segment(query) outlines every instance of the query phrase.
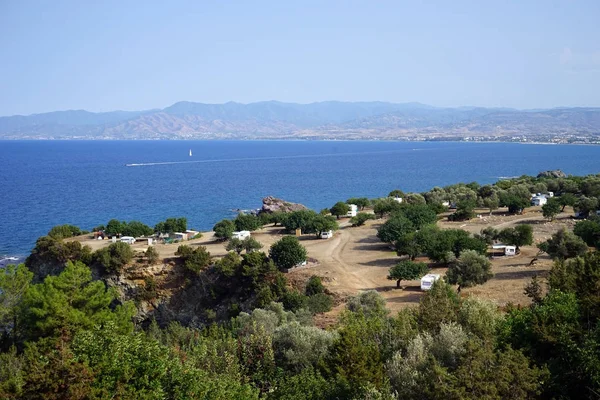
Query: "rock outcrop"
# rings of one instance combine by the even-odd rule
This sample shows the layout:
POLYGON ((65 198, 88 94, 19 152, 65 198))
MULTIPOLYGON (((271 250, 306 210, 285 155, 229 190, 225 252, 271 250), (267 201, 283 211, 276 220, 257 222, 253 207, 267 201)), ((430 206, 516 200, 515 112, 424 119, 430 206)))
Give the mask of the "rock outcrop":
POLYGON ((262 199, 263 205, 259 213, 289 212, 309 209, 307 207, 301 204, 288 202, 271 196, 269 196, 262 199))
POLYGON ((537 178, 564 178, 568 176, 565 173, 560 170, 548 170, 550 171, 546 171, 540 172, 537 176, 537 178))

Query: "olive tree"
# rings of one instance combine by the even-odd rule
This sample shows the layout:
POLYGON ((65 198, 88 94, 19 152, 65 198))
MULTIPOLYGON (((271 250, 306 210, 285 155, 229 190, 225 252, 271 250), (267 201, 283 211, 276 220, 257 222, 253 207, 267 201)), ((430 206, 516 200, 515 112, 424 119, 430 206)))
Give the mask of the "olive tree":
POLYGON ((450 265, 446 275, 448 282, 452 284, 457 284, 461 287, 467 287, 485 283, 488 280, 494 275, 491 272, 491 263, 487 257, 478 253, 473 250, 464 250, 457 259, 450 263, 450 265))
POLYGON ((340 216, 344 216, 350 211, 350 207, 349 205, 345 203, 340 201, 335 204, 330 210, 331 214, 336 216, 339 220, 340 216))
POLYGON ((307 253, 306 249, 302 246, 297 238, 293 236, 286 236, 281 239, 272 245, 269 252, 269 256, 279 269, 289 269, 306 261, 307 253))
POLYGON ((427 264, 421 262, 417 262, 407 260, 403 261, 390 268, 387 278, 389 280, 396 280, 396 288, 401 288, 400 284, 402 280, 413 280, 418 279, 425 275, 427 270, 427 264))

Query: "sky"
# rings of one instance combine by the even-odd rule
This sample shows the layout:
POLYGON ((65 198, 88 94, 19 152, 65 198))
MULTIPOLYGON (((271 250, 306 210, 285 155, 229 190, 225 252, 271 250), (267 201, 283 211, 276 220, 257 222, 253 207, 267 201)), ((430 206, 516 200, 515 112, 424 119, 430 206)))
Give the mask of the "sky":
POLYGON ((356 101, 419 102, 442 107, 471 106, 528 108, 547 108, 563 106, 600 106, 600 0, 523 0, 355 1, 351 0, 253 1, 60 1, 0 0, 0 115, 28 114, 71 109, 84 109, 95 112, 163 108, 179 101, 214 103, 274 100, 303 103, 331 100, 356 101))

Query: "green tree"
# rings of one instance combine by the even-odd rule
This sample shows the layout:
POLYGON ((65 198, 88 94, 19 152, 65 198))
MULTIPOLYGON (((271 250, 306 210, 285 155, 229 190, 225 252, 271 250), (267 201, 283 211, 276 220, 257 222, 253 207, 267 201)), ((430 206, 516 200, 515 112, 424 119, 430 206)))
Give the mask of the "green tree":
POLYGON ((402 280, 413 280, 418 279, 425 275, 428 269, 427 264, 421 262, 419 263, 411 261, 402 261, 391 268, 387 277, 388 280, 396 280, 397 288, 401 288, 400 284, 402 280))
POLYGON ((81 229, 76 226, 67 224, 65 225, 61 225, 55 226, 49 231, 48 236, 56 239, 60 239, 69 238, 75 236, 81 235, 82 233, 81 229))
POLYGON ((574 194, 566 192, 568 193, 566 193, 560 194, 562 195, 558 197, 559 204, 562 206, 561 211, 562 212, 563 212, 566 206, 574 206, 577 202, 577 198, 574 194))
POLYGON ((480 236, 488 245, 492 245, 494 241, 498 238, 499 232, 498 230, 491 226, 488 226, 480 231, 480 236))
POLYGON ((581 196, 576 204, 574 208, 578 212, 581 217, 587 217, 593 212, 597 210, 599 206, 598 199, 596 198, 581 196))
POLYGON ((231 239, 232 235, 235 230, 235 225, 233 221, 226 219, 219 221, 213 228, 214 233, 215 232, 214 236, 220 240, 226 240, 231 239))
POLYGON ((34 274, 28 270, 24 264, 17 265, 9 265, 0 269, 0 326, 4 332, 11 333, 13 345, 16 341, 20 331, 20 320, 23 300, 30 286, 34 274))
POLYGON ((256 215, 239 213, 234 221, 235 227, 237 231, 254 231, 261 228, 262 226, 260 219, 256 215))
POLYGON ((574 234, 580 237, 587 245, 592 247, 594 246, 600 250, 600 219, 596 219, 594 220, 586 220, 578 221, 575 225, 574 230, 574 234))
POLYGON ((269 256, 280 270, 289 269, 298 265, 306 261, 307 253, 305 248, 300 243, 296 237, 292 236, 284 236, 283 238, 273 244, 270 249, 269 256))
POLYGON ((107 223, 106 227, 105 232, 109 237, 116 236, 122 233, 124 224, 126 223, 124 221, 122 222, 116 219, 112 219, 107 223))
POLYGON ((81 329, 90 329, 95 326, 102 325, 112 321, 115 325, 114 332, 130 333, 134 327, 131 321, 135 309, 131 303, 126 303, 113 309, 111 305, 116 298, 116 292, 107 289, 102 281, 93 281, 90 269, 82 263, 78 262, 74 263, 68 262, 63 272, 57 276, 47 276, 42 283, 30 286, 24 297, 22 311, 27 332, 31 338, 50 336, 55 337, 63 332, 75 332, 81 329))
POLYGON ((352 217, 350 220, 351 225, 355 227, 364 225, 367 220, 371 220, 375 218, 375 215, 373 214, 363 212, 359 212, 356 216, 352 217))
POLYGON ((393 198, 389 197, 388 198, 378 199, 374 201, 373 206, 373 210, 376 216, 381 218, 385 215, 390 214, 396 211, 401 211, 402 205, 393 198))
POLYGON ((402 208, 401 212, 413 225, 415 229, 419 229, 424 226, 432 224, 437 222, 437 214, 430 205, 422 204, 408 204, 402 208))
POLYGON ((244 249, 243 243, 241 239, 237 238, 233 238, 228 241, 226 245, 226 249, 229 253, 229 251, 234 251, 239 255, 241 254, 244 249))
POLYGON ((177 218, 168 218, 164 221, 157 224, 154 229, 155 232, 164 234, 178 232, 185 232, 187 229, 187 219, 184 217, 177 218))
POLYGON ((406 234, 416 231, 415 230, 413 223, 406 217, 402 214, 398 213, 399 214, 394 214, 378 229, 377 233, 377 237, 383 242, 392 243, 399 239, 406 234))
POLYGON ((310 210, 300 210, 285 214, 282 224, 288 232, 293 232, 297 229, 300 229, 304 232, 310 233, 312 228, 312 222, 317 215, 314 211, 310 210))
POLYGON ((517 194, 507 192, 503 192, 500 196, 500 205, 508 207, 508 212, 513 214, 520 213, 527 207, 530 206, 530 198, 528 197, 526 198, 517 194))
POLYGON ((121 231, 120 233, 126 236, 139 237, 151 236, 154 232, 152 228, 138 221, 131 221, 128 223, 123 223, 121 227, 121 231))
POLYGON ((516 246, 516 250, 519 251, 521 246, 530 245, 533 243, 533 228, 529 225, 524 224, 520 224, 513 228, 506 228, 502 230, 498 233, 498 238, 505 244, 512 245, 516 246))
POLYGON ((182 260, 185 268, 193 273, 198 274, 205 269, 210 265, 212 261, 211 257, 210 252, 208 252, 205 246, 200 246, 194 249, 186 245, 180 245, 174 255, 178 255, 182 260))
POLYGON ((252 237, 246 237, 242 242, 243 247, 246 252, 247 253, 249 253, 259 250, 264 246, 254 238, 252 237))
POLYGON ((445 276, 450 284, 457 284, 461 287, 468 287, 484 283, 492 277, 491 268, 491 263, 487 257, 478 253, 473 250, 464 250, 455 261, 451 263, 445 276))
POLYGON ((117 273, 122 271, 123 267, 130 263, 134 255, 130 245, 123 242, 115 242, 117 243, 112 243, 107 247, 99 250, 95 252, 93 257, 95 262, 104 268, 108 273, 117 273))
POLYGON ((226 255, 215 263, 215 268, 217 272, 225 277, 229 278, 235 276, 238 272, 241 266, 241 257, 237 253, 233 252, 228 252, 226 255))
POLYGON ((365 197, 360 197, 362 198, 351 198, 346 201, 346 204, 354 204, 361 210, 363 210, 370 205, 370 203, 369 199, 365 197))
POLYGON ((466 199, 458 202, 457 205, 456 211, 448 217, 449 220, 454 221, 462 221, 471 219, 475 216, 474 211, 476 204, 475 200, 466 199))
POLYGON ((420 328, 426 331, 433 332, 438 332, 442 323, 450 323, 458 321, 458 313, 460 306, 460 301, 456 293, 451 286, 440 280, 434 283, 431 289, 424 294, 419 304, 417 315, 420 328))
POLYGON ((316 215, 312 220, 308 228, 305 232, 313 232, 317 235, 319 235, 323 232, 332 231, 339 229, 339 226, 335 219, 331 216, 316 215))
POLYGON ((407 204, 426 204, 426 200, 425 200, 424 196, 418 193, 408 193, 404 198, 404 202, 407 204))
POLYGON ((255 239, 251 237, 248 237, 242 240, 237 238, 230 239, 226 246, 226 251, 235 251, 239 255, 242 251, 246 250, 246 253, 250 253, 254 251, 262 248, 262 244, 261 244, 255 239))
POLYGON ((392 191, 388 194, 388 197, 394 198, 396 197, 401 198, 405 197, 405 193, 402 191, 398 189, 396 189, 392 191))
POLYGON ((542 206, 542 212, 544 217, 550 219, 548 220, 553 221, 557 215, 561 212, 561 206, 560 202, 558 198, 550 198, 547 203, 542 206))
POLYGON ((349 205, 345 203, 340 201, 335 204, 330 210, 331 214, 337 217, 338 220, 341 216, 346 216, 346 215, 350 210, 350 209, 349 205))
POLYGON ((539 244, 538 246, 540 250, 544 251, 553 258, 564 259, 580 256, 587 252, 587 245, 581 238, 568 231, 567 232, 564 228, 553 234, 551 238, 546 241, 539 244))

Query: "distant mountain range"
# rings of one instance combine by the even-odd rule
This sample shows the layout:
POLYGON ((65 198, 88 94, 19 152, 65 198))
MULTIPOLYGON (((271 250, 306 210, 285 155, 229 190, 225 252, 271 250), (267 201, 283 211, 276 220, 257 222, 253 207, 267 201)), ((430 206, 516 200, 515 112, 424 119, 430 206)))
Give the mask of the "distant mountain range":
POLYGON ((208 104, 188 102, 179 102, 163 109, 130 112, 120 111, 97 113, 80 110, 61 111, 25 116, 0 117, 0 138, 9 139, 257 139, 273 138, 284 139, 423 139, 475 137, 540 136, 556 137, 565 136, 595 137, 600 135, 600 108, 563 108, 536 110, 520 110, 505 108, 462 107, 456 108, 440 108, 417 103, 355 102, 325 102, 302 104, 268 101, 246 104, 231 102, 223 104, 208 104))

